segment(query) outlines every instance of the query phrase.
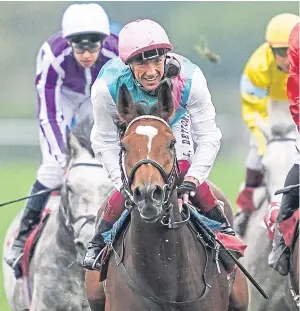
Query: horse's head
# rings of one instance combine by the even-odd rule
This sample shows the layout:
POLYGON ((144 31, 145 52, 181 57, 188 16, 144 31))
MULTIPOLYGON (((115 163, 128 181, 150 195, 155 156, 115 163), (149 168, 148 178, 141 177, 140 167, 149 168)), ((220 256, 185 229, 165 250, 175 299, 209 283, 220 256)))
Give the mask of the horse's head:
MULTIPOLYGON (((287 174, 294 162, 294 158, 296 150, 295 148, 296 132, 296 128, 293 122, 282 122, 278 119, 275 121, 271 119, 268 123, 257 116, 257 125, 265 136, 266 144, 266 150, 262 160, 266 184, 269 192, 270 196, 274 195, 275 191, 283 186, 287 174)), ((278 201, 279 197, 272 199, 271 196, 271 201, 275 200, 278 201)))
POLYGON ((130 94, 125 85, 121 87, 118 99, 118 110, 119 116, 126 124, 126 130, 121 140, 121 153, 123 180, 126 189, 130 194, 139 211, 141 218, 149 222, 155 222, 163 216, 168 206, 167 202, 172 192, 176 181, 177 173, 177 164, 175 150, 175 139, 171 130, 167 122, 173 113, 174 109, 170 84, 170 80, 164 80, 161 84, 158 93, 158 101, 156 105, 149 107, 143 102, 134 103, 130 94))
POLYGON ((79 260, 83 258, 85 249, 93 234, 95 221, 98 210, 102 203, 105 196, 111 187, 111 185, 106 172, 100 164, 86 148, 82 147, 82 136, 75 137, 71 132, 67 136, 67 143, 69 151, 71 157, 64 183, 62 191, 62 203, 60 209, 61 215, 71 236, 74 240, 79 260))

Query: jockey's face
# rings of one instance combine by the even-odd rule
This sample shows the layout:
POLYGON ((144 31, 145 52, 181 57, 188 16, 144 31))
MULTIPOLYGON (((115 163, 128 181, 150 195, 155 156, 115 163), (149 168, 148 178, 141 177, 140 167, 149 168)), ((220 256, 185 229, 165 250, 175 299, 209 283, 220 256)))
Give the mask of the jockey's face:
POLYGON ((144 60, 135 60, 130 63, 130 66, 137 81, 146 89, 150 91, 155 90, 158 86, 164 75, 165 54, 160 56, 152 59, 144 60))
POLYGON ((101 46, 100 42, 94 42, 87 46, 88 47, 79 44, 71 43, 71 45, 73 49, 73 53, 75 58, 79 64, 86 68, 88 68, 92 66, 96 61, 98 57, 100 52, 101 46))
POLYGON ((277 65, 286 73, 290 72, 289 71, 289 62, 287 56, 287 48, 275 48, 274 47, 273 52, 277 65))

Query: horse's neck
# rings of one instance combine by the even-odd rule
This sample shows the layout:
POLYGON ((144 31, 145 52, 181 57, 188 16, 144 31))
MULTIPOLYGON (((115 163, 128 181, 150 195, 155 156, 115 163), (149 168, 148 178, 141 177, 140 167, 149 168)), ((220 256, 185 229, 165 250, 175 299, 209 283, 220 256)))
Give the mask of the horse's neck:
MULTIPOLYGON (((127 254, 131 253, 130 256, 126 256, 125 264, 135 279, 139 282, 145 282, 152 288, 156 288, 156 293, 165 293, 165 298, 174 299, 180 297, 187 297, 189 290, 194 287, 196 292, 200 292, 203 286, 201 277, 206 258, 201 251, 203 250, 194 236, 186 225, 178 229, 169 229, 158 222, 154 224, 149 224, 143 221, 140 217, 138 211, 134 210, 132 214, 131 224, 128 235, 128 239, 126 244, 127 254), (180 293, 176 292, 176 288, 181 288, 180 293)), ((174 211, 174 221, 182 220, 177 206, 177 211, 174 211)))

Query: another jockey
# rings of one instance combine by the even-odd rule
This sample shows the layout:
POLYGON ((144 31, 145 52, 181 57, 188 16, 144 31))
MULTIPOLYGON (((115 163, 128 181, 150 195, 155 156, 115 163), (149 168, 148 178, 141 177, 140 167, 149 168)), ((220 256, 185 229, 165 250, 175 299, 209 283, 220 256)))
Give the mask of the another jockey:
POLYGON ((267 119, 268 115, 268 103, 277 102, 288 106, 288 100, 286 90, 286 83, 288 75, 289 65, 287 55, 288 40, 291 32, 294 27, 299 20, 299 16, 285 13, 273 17, 268 24, 266 30, 266 42, 259 46, 252 55, 245 67, 241 80, 242 112, 242 116, 251 133, 250 150, 246 160, 246 175, 245 186, 239 194, 236 203, 238 207, 238 213, 235 218, 234 228, 240 236, 244 235, 250 214, 256 209, 253 199, 253 194, 256 188, 262 185, 263 180, 263 176, 261 160, 266 148, 266 142, 263 134, 256 123, 256 117, 257 113, 262 119, 267 119))
MULTIPOLYGON (((42 163, 37 172, 37 178, 29 195, 33 195, 43 190, 51 189, 62 184, 63 178, 63 172, 66 165, 65 142, 66 127, 70 128, 75 116, 78 121, 88 116, 93 117, 90 97, 91 87, 103 65, 112 58, 117 56, 118 37, 110 34, 109 20, 101 5, 91 3, 89 4, 74 4, 68 7, 63 16, 62 23, 62 31, 54 34, 41 46, 37 58, 36 79, 35 83, 38 97, 38 112, 40 144, 43 158, 42 163)), ((41 213, 49 197, 50 192, 30 198, 27 202, 21 221, 20 230, 6 259, 7 263, 13 267, 17 267, 25 242, 35 225, 39 223, 41 213)))
POLYGON ((108 200, 96 229, 95 235, 89 244, 83 264, 88 269, 100 268, 96 258, 105 245, 102 233, 110 229, 124 209, 124 198, 121 193, 122 183, 119 161, 120 141, 114 120, 118 110, 116 105, 120 86, 125 83, 135 101, 143 101, 151 105, 157 103, 157 88, 164 77, 172 77, 173 95, 176 111, 174 116, 169 122, 176 140, 176 151, 181 174, 183 181, 177 190, 180 195, 192 195, 191 191, 196 194, 194 199, 208 216, 226 224, 228 233, 234 234, 233 230, 227 224, 226 216, 218 204, 216 197, 211 191, 206 181, 213 165, 220 146, 221 132, 215 121, 215 110, 207 84, 206 80, 200 68, 181 55, 168 53, 173 49, 168 36, 163 28, 157 23, 151 20, 145 19, 132 22, 123 27, 119 35, 119 58, 114 59, 102 68, 97 79, 92 88, 92 101, 94 109, 94 125, 91 135, 92 147, 97 158, 101 159, 117 189, 108 200), (191 126, 193 130, 193 138, 198 147, 194 156, 193 142, 191 135, 191 126))
MULTIPOLYGON (((285 244, 282 234, 279 229, 280 223, 290 218, 299 207, 299 171, 300 159, 299 144, 298 147, 298 155, 295 163, 287 175, 284 187, 294 185, 298 186, 283 195, 275 229, 272 251, 269 256, 269 265, 275 270, 283 275, 287 275, 289 271, 289 262, 290 249, 285 244)), ((290 111, 299 131, 300 131, 299 110, 299 54, 299 23, 297 23, 290 35, 288 52, 289 68, 289 75, 287 83, 287 92, 290 103, 290 111)))

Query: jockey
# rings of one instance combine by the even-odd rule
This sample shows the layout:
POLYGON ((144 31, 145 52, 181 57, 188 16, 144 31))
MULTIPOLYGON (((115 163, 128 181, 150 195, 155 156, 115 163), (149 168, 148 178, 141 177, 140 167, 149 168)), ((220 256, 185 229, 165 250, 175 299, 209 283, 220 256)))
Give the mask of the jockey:
POLYGON ((285 13, 273 17, 268 24, 266 30, 266 42, 259 46, 250 58, 244 70, 241 80, 242 116, 251 133, 250 150, 246 160, 246 176, 245 185, 239 194, 236 203, 238 207, 238 213, 235 218, 234 226, 237 232, 240 236, 244 235, 250 214, 255 210, 253 199, 253 194, 256 188, 262 185, 263 180, 263 176, 261 160, 264 154, 266 146, 265 138, 263 134, 256 124, 256 117, 257 113, 262 119, 267 119, 268 113, 268 105, 273 102, 278 102, 288 106, 288 100, 286 90, 286 83, 288 75, 289 64, 287 58, 287 49, 289 36, 293 28, 299 20, 299 16, 285 13))
MULTIPOLYGON (((91 3, 89 4, 73 4, 66 9, 62 21, 62 31, 54 34, 42 45, 38 53, 37 60, 36 78, 35 82, 38 99, 38 117, 40 128, 39 135, 43 161, 37 172, 37 178, 31 190, 30 196, 42 191, 62 185, 64 169, 66 165, 65 142, 65 136, 66 128, 70 128, 76 117, 78 121, 92 115, 92 106, 90 98, 91 87, 103 65, 109 60, 118 55, 118 37, 110 34, 109 20, 101 5, 91 3)), ((27 202, 21 221, 20 230, 6 259, 10 266, 15 267, 18 263, 26 240, 35 225, 39 223, 41 213, 51 192, 30 198, 27 202)))
MULTIPOLYGON (((123 27, 119 35, 119 57, 112 60, 104 66, 92 88, 92 93, 91 97, 94 109, 94 125, 91 135, 92 147, 97 158, 101 159, 108 172, 117 191, 115 191, 107 201, 104 211, 96 228, 95 234, 87 249, 83 264, 88 269, 98 268, 97 257, 105 245, 102 233, 110 229, 124 209, 125 199, 121 193, 122 183, 119 161, 120 141, 114 120, 117 113, 117 98, 121 84, 125 83, 135 101, 143 100, 150 105, 157 103, 157 88, 164 77, 172 77, 173 95, 176 112, 174 116, 169 122, 176 140, 176 152, 181 176, 183 181, 178 189, 179 195, 186 197, 195 194, 194 199, 206 214, 210 217, 227 224, 227 220, 214 195, 211 191, 206 181, 213 165, 220 146, 221 132, 215 121, 215 110, 207 84, 206 80, 200 68, 181 55, 170 53, 172 46, 164 29, 157 22, 147 19, 132 22, 123 27), (194 155, 193 141, 191 137, 191 125, 193 129, 193 138, 198 147, 194 155)), ((234 234, 232 229, 227 226, 228 233, 234 234)))
MULTIPOLYGON (((272 251, 269 256, 269 265, 275 270, 283 275, 287 275, 289 271, 289 262, 290 249, 286 246, 282 235, 279 228, 281 223, 291 217, 295 211, 299 208, 299 170, 300 160, 299 145, 298 148, 298 155, 295 163, 287 175, 284 187, 294 185, 298 185, 298 187, 294 188, 283 195, 275 229, 272 251)), ((299 109, 299 34, 299 23, 297 23, 290 35, 288 51, 287 53, 290 66, 289 69, 289 75, 287 83, 287 92, 290 103, 290 111, 298 129, 300 132, 299 109)))

